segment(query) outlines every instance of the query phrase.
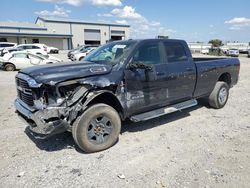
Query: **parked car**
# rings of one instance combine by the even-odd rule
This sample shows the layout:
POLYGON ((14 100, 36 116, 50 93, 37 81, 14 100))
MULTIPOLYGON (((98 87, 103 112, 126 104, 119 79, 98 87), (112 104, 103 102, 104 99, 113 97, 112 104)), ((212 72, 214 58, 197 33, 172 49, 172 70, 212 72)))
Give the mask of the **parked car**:
POLYGON ((36 44, 21 44, 17 46, 17 49, 20 50, 24 50, 31 53, 36 54, 48 55, 47 54, 47 48, 44 44, 40 44, 34 43, 36 44))
POLYGON ((250 50, 248 50, 248 56, 250 59, 250 50))
POLYGON ((59 49, 51 46, 47 46, 45 45, 47 49, 47 53, 56 54, 60 53, 59 52, 59 49))
POLYGON ((201 52, 201 54, 209 54, 209 49, 202 49, 201 52))
POLYGON ((237 49, 230 49, 227 51, 227 55, 233 57, 238 57, 239 55, 239 50, 237 49))
POLYGON ((13 48, 14 48, 18 45, 16 43, 6 42, 0 42, 0 50, 7 49, 7 50, 13 48))
POLYGON ((79 47, 68 52, 68 55, 69 59, 73 60, 74 56, 74 54, 83 52, 86 48, 93 47, 98 47, 98 45, 83 45, 79 47))
POLYGON ((69 50, 67 55, 69 59, 70 59, 70 58, 73 52, 74 53, 76 51, 80 51, 78 50, 85 46, 86 45, 81 45, 79 46, 78 47, 71 50, 69 50))
POLYGON ((186 42, 181 40, 159 39, 148 39, 144 40, 132 40, 111 42, 95 50, 79 63, 68 63, 53 65, 47 65, 24 69, 19 72, 16 77, 18 96, 15 102, 16 109, 21 118, 25 120, 29 127, 31 134, 36 138, 44 138, 70 130, 77 145, 86 152, 96 152, 109 148, 117 142, 121 127, 121 121, 127 119, 135 122, 143 121, 170 113, 178 111, 197 105, 197 98, 207 98, 210 106, 217 109, 223 108, 227 102, 229 95, 229 89, 237 83, 239 77, 240 63, 238 58, 193 58, 186 42), (104 58, 112 55, 110 59, 104 58))
POLYGON ((72 55, 72 61, 80 61, 84 59, 87 55, 97 48, 98 47, 89 47, 87 48, 81 52, 73 54, 72 55))
POLYGON ((36 65, 43 65, 45 64, 58 63, 63 61, 59 59, 51 56, 45 55, 47 56, 34 54, 24 51, 19 51, 21 52, 15 52, 9 53, 10 55, 2 57, 0 60, 1 64, 1 67, 6 71, 13 71, 17 69, 21 69, 36 65))

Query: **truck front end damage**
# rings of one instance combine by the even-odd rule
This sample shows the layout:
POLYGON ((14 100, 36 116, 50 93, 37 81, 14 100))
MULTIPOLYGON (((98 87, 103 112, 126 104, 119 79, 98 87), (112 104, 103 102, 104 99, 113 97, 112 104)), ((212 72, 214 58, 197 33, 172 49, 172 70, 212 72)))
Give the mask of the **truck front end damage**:
POLYGON ((29 130, 30 130, 34 137, 43 139, 55 134, 67 131, 71 131, 72 124, 77 117, 78 113, 80 113, 85 109, 84 100, 86 102, 89 89, 88 86, 85 86, 76 81, 70 81, 59 84, 49 83, 51 85, 43 84, 39 84, 33 79, 25 74, 19 73, 16 77, 17 92, 18 96, 15 102, 16 111, 20 118, 26 122, 29 126, 29 130))

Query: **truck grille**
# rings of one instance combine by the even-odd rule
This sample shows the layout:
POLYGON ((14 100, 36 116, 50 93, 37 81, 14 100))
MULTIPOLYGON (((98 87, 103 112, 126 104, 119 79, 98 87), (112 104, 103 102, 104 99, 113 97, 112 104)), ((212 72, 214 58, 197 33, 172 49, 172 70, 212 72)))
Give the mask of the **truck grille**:
POLYGON ((33 106, 34 104, 34 99, 32 93, 32 91, 29 86, 28 82, 19 78, 16 78, 17 92, 19 98, 25 103, 30 106, 33 106))

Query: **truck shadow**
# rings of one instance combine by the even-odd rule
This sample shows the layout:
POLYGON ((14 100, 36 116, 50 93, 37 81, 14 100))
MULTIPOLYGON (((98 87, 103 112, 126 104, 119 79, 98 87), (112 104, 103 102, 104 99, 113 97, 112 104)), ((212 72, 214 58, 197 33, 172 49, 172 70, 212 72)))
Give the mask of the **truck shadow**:
MULTIPOLYGON (((166 124, 177 120, 180 119, 190 116, 190 112, 198 109, 204 107, 205 104, 199 103, 200 104, 196 106, 191 108, 170 114, 166 115, 146 121, 142 122, 135 123, 130 121, 127 121, 123 122, 122 126, 121 133, 122 134, 126 132, 138 132, 142 131, 166 124)), ((30 133, 28 127, 24 131, 28 137, 33 141, 40 150, 43 150, 49 152, 57 151, 67 149, 74 149, 78 152, 81 153, 86 154, 78 148, 74 141, 71 133, 69 132, 65 132, 61 134, 55 135, 46 139, 35 139, 30 133)))
POLYGON ((37 139, 33 137, 28 128, 27 126, 25 130, 26 131, 24 131, 29 138, 33 141, 40 150, 43 150, 49 152, 57 151, 65 149, 74 149, 80 152, 81 152, 76 145, 70 132, 65 132, 61 134, 51 136, 51 137, 44 139, 37 139))

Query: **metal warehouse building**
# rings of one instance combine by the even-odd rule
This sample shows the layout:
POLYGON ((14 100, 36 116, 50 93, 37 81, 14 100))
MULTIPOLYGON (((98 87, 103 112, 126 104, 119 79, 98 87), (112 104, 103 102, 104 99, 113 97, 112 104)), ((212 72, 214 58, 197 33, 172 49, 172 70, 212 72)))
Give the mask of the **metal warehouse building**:
POLYGON ((0 41, 5 42, 14 42, 19 44, 28 43, 43 43, 49 46, 53 46, 64 50, 71 49, 83 44, 104 44, 111 40, 125 40, 129 38, 129 25, 114 24, 106 23, 97 23, 74 20, 51 19, 39 17, 36 20, 35 24, 30 23, 8 22, 0 22, 0 41))

